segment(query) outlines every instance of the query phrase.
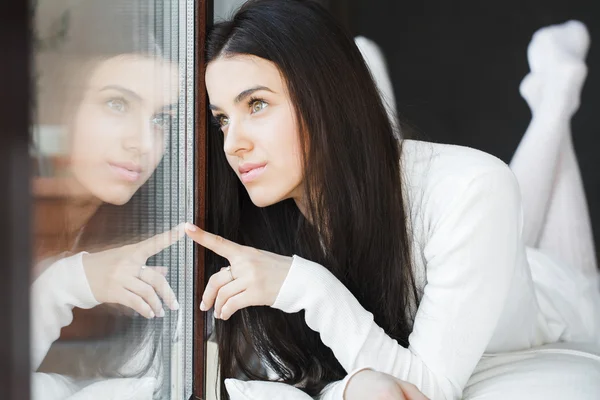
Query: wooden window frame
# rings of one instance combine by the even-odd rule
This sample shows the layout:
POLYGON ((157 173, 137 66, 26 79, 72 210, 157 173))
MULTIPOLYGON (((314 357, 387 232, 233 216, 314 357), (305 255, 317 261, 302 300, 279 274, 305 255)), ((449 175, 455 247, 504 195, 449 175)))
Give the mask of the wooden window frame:
POLYGON ((32 108, 31 83, 31 19, 29 1, 15 1, 3 6, 0 15, 0 47, 4 53, 0 65, 0 78, 2 82, 0 94, 0 122, 2 129, 0 136, 0 183, 3 193, 0 197, 0 253, 3 259, 0 265, 0 304, 2 324, 0 331, 0 391, 4 400, 21 400, 30 398, 29 299, 31 248, 30 230, 31 214, 29 148, 29 133, 32 108))
MULTIPOLYGON (((194 190, 195 208, 194 212, 196 225, 205 229, 206 219, 206 188, 207 177, 206 173, 207 159, 206 155, 207 147, 206 135, 208 128, 208 103, 204 79, 205 69, 205 45, 207 33, 213 23, 214 15, 214 0, 199 0, 196 5, 195 28, 195 88, 194 99, 195 105, 194 109, 195 125, 195 165, 194 190)), ((205 399, 206 386, 205 382, 206 374, 206 347, 208 320, 208 314, 199 310, 199 306, 204 288, 207 283, 208 278, 205 273, 205 249, 196 246, 194 258, 195 262, 194 309, 194 335, 193 380, 192 399, 197 400, 205 399)))

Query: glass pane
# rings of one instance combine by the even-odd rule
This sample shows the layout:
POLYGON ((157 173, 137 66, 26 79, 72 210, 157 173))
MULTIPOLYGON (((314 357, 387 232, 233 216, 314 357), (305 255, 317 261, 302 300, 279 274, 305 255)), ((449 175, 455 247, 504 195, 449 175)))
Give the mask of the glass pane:
POLYGON ((38 0, 33 2, 35 14, 35 107, 30 154, 33 166, 32 191, 34 198, 34 236, 31 299, 32 390, 34 399, 187 399, 191 396, 192 370, 193 251, 190 240, 182 237, 178 224, 192 220, 193 204, 193 0, 168 1, 148 0, 38 0))

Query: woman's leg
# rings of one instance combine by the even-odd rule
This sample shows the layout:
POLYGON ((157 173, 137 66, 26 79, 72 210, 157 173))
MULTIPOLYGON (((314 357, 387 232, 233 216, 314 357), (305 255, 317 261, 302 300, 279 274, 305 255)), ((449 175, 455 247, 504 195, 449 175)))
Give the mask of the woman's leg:
POLYGON ((521 186, 524 211, 524 236, 527 245, 541 250, 559 260, 582 270, 591 276, 595 276, 597 268, 590 220, 582 181, 571 138, 570 121, 579 106, 580 94, 587 72, 585 58, 589 44, 589 37, 585 26, 579 22, 571 21, 564 24, 541 28, 534 36, 528 48, 528 58, 531 71, 521 83, 521 93, 528 103, 532 114, 532 120, 510 164, 521 186))

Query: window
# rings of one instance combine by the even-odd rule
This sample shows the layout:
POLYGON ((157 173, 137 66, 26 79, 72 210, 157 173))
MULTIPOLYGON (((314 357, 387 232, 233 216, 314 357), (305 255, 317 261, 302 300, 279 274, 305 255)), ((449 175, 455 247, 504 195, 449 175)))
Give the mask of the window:
POLYGON ((32 398, 109 398, 109 393, 138 393, 140 398, 187 399, 193 394, 193 358, 203 354, 200 348, 194 356, 194 264, 193 243, 188 239, 162 235, 184 221, 194 221, 195 172, 195 28, 196 9, 202 9, 194 1, 122 0, 37 0, 34 5, 33 109, 30 148, 33 219, 31 287, 31 319, 32 398))

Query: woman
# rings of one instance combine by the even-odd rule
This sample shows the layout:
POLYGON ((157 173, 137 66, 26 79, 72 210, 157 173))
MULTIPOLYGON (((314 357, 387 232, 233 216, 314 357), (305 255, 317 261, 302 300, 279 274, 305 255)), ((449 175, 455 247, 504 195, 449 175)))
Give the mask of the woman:
POLYGON ((217 322, 222 397, 227 398, 224 378, 240 376, 266 381, 268 376, 247 366, 244 349, 250 345, 281 383, 298 387, 316 397, 329 382, 328 392, 348 400, 379 391, 378 380, 358 379, 367 367, 395 377, 400 396, 417 398, 412 385, 431 399, 460 399, 464 386, 484 353, 503 353, 561 340, 599 343, 600 321, 598 292, 586 299, 585 323, 568 320, 562 312, 581 300, 575 284, 584 280, 576 269, 570 272, 547 257, 537 256, 534 270, 529 263, 530 254, 521 237, 522 222, 519 186, 508 166, 491 156, 473 149, 406 140, 397 142, 381 101, 358 49, 323 9, 309 1, 256 0, 245 4, 231 21, 216 25, 208 38, 206 82, 212 113, 221 130, 209 134, 211 220, 208 233, 189 225, 187 231, 193 239, 219 256, 208 260, 212 268, 225 267, 212 276, 203 295, 202 310, 213 308, 217 322), (542 274, 565 286, 565 293, 553 303, 539 303, 532 274, 542 274), (573 278, 569 286, 557 280, 562 274, 573 278))
MULTIPOLYGON (((171 121, 178 99, 178 69, 176 64, 165 57, 146 26, 132 23, 132 18, 150 17, 152 10, 143 6, 146 2, 114 3, 86 1, 70 8, 68 37, 61 48, 36 54, 39 80, 37 124, 62 126, 68 139, 64 168, 51 181, 52 201, 42 194, 37 200, 37 258, 44 260, 36 266, 32 288, 32 369, 37 371, 52 344, 73 320, 73 308, 90 309, 104 303, 113 305, 91 315, 82 310, 77 316, 96 323, 94 329, 103 329, 93 339, 102 338, 104 343, 87 345, 88 357, 68 362, 78 366, 75 378, 55 375, 52 363, 33 375, 33 396, 37 399, 64 399, 82 390, 98 398, 109 398, 107 390, 110 386, 97 381, 110 377, 144 377, 144 387, 135 389, 149 398, 161 387, 154 384, 161 375, 158 344, 162 326, 149 320, 166 316, 163 301, 170 310, 178 310, 177 298, 165 278, 167 270, 163 267, 146 267, 147 260, 182 237, 182 231, 169 232, 144 240, 139 239, 152 232, 152 196, 156 196, 151 177, 159 165, 169 139, 171 121), (94 393, 93 386, 103 389, 94 393)), ((116 380, 122 390, 138 385, 138 381, 116 380)), ((38 12, 38 26, 43 26, 42 16, 50 11, 42 8, 38 12)))

